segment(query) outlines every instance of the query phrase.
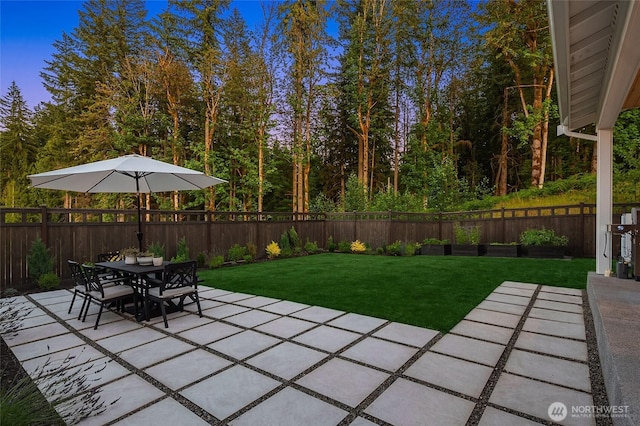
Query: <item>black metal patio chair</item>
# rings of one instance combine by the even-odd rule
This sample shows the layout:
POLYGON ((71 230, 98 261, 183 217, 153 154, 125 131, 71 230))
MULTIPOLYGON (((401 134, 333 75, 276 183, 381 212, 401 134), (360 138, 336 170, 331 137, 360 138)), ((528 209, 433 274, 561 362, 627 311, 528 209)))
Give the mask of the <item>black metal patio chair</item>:
POLYGON ((187 296, 196 301, 199 316, 202 317, 202 313, 197 289, 198 279, 196 273, 196 261, 185 261, 187 262, 170 263, 165 266, 162 276, 162 280, 158 280, 151 278, 147 278, 148 284, 157 286, 149 288, 147 292, 147 297, 150 301, 159 303, 163 317, 165 328, 169 328, 166 313, 165 302, 169 303, 174 299, 179 299, 178 307, 181 312, 184 307, 184 301, 187 296))
POLYGON ((97 329, 104 306, 116 302, 117 307, 124 312, 124 300, 128 299, 133 297, 135 313, 137 317, 137 293, 134 287, 129 284, 130 279, 127 277, 121 277, 115 286, 116 282, 112 280, 107 280, 101 276, 98 269, 94 267, 86 265, 81 265, 87 280, 87 285, 88 291, 87 295, 89 300, 85 309, 82 321, 85 320, 92 300, 98 303, 100 307, 94 328, 97 329))

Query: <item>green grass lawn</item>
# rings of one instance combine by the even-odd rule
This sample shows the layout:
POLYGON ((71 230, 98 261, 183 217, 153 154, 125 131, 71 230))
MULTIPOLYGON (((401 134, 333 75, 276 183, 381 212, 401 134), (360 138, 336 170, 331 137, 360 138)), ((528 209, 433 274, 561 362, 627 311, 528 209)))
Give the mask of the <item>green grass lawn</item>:
POLYGON ((207 286, 298 302, 383 318, 447 332, 498 286, 505 280, 585 289, 587 278, 587 272, 595 267, 593 259, 554 260, 548 259, 434 256, 394 257, 326 253, 318 255, 278 260, 219 269, 200 271, 199 275, 207 286))

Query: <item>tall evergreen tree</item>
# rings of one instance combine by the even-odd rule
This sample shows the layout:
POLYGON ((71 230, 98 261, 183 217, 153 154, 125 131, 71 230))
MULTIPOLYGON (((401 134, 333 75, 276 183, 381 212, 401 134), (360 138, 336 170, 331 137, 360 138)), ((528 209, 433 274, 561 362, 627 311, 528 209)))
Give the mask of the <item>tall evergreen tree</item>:
POLYGON ((113 130, 110 124, 114 121, 112 100, 104 92, 104 88, 110 86, 113 78, 124 72, 127 62, 146 43, 146 12, 143 1, 110 0, 88 0, 79 12, 79 25, 69 34, 63 33, 62 39, 54 42, 55 51, 41 75, 45 86, 51 94, 54 103, 61 106, 65 116, 65 128, 74 133, 69 140, 69 149, 80 162, 104 158, 105 152, 115 151, 113 130))
MULTIPOLYGON (((170 0, 169 5, 176 11, 174 15, 167 14, 165 18, 171 20, 170 27, 175 28, 175 35, 171 38, 179 44, 178 48, 194 72, 196 81, 200 84, 200 96, 205 105, 204 114, 204 151, 203 156, 204 172, 209 175, 217 174, 214 165, 217 161, 213 158, 214 148, 214 135, 218 121, 219 110, 222 88, 226 79, 226 64, 220 59, 223 57, 220 42, 221 33, 224 23, 221 15, 229 6, 230 0, 195 0, 187 2, 179 0, 170 0)), ((207 207, 213 211, 216 207, 216 187, 211 187, 208 192, 207 207)))
POLYGON ((15 207, 28 206, 28 201, 27 191, 28 185, 27 175, 34 170, 33 166, 39 146, 35 137, 32 120, 33 115, 14 80, 9 87, 7 94, 0 98, 0 160, 2 172, 0 174, 0 188, 1 204, 6 206, 15 207))
POLYGON ((292 149, 293 161, 292 204, 294 212, 307 212, 309 208, 309 179, 311 168, 313 123, 317 112, 316 103, 318 87, 325 75, 323 68, 328 59, 326 48, 328 37, 326 30, 328 15, 326 8, 328 4, 323 0, 292 0, 281 5, 283 33, 287 50, 291 59, 291 63, 288 72, 291 82, 287 96, 290 110, 292 149))
POLYGON ((357 0, 351 3, 344 2, 341 14, 346 18, 342 21, 341 37, 345 43, 342 61, 344 85, 342 85, 344 102, 350 103, 347 121, 347 126, 357 139, 358 155, 357 177, 366 191, 373 190, 376 164, 382 164, 375 151, 383 149, 388 154, 389 141, 392 130, 393 114, 389 105, 390 88, 391 38, 392 19, 389 5, 386 0, 357 0))

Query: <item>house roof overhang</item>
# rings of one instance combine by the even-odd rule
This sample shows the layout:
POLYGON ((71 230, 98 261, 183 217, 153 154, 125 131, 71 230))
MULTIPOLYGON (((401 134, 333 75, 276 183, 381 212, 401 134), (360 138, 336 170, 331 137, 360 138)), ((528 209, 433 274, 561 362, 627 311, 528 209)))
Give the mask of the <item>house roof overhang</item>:
POLYGON ((620 0, 547 0, 554 56, 556 83, 561 123, 565 133, 595 123, 597 129, 612 129, 621 110, 640 106, 640 1, 620 0))

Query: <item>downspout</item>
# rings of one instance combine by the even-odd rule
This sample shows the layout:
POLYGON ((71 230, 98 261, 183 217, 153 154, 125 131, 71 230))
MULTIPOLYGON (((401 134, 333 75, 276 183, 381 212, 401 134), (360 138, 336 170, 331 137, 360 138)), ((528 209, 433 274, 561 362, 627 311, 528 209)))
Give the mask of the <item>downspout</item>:
POLYGON ((597 142, 599 137, 596 135, 585 134, 577 132, 570 131, 565 125, 557 125, 557 136, 564 135, 571 137, 597 142))

